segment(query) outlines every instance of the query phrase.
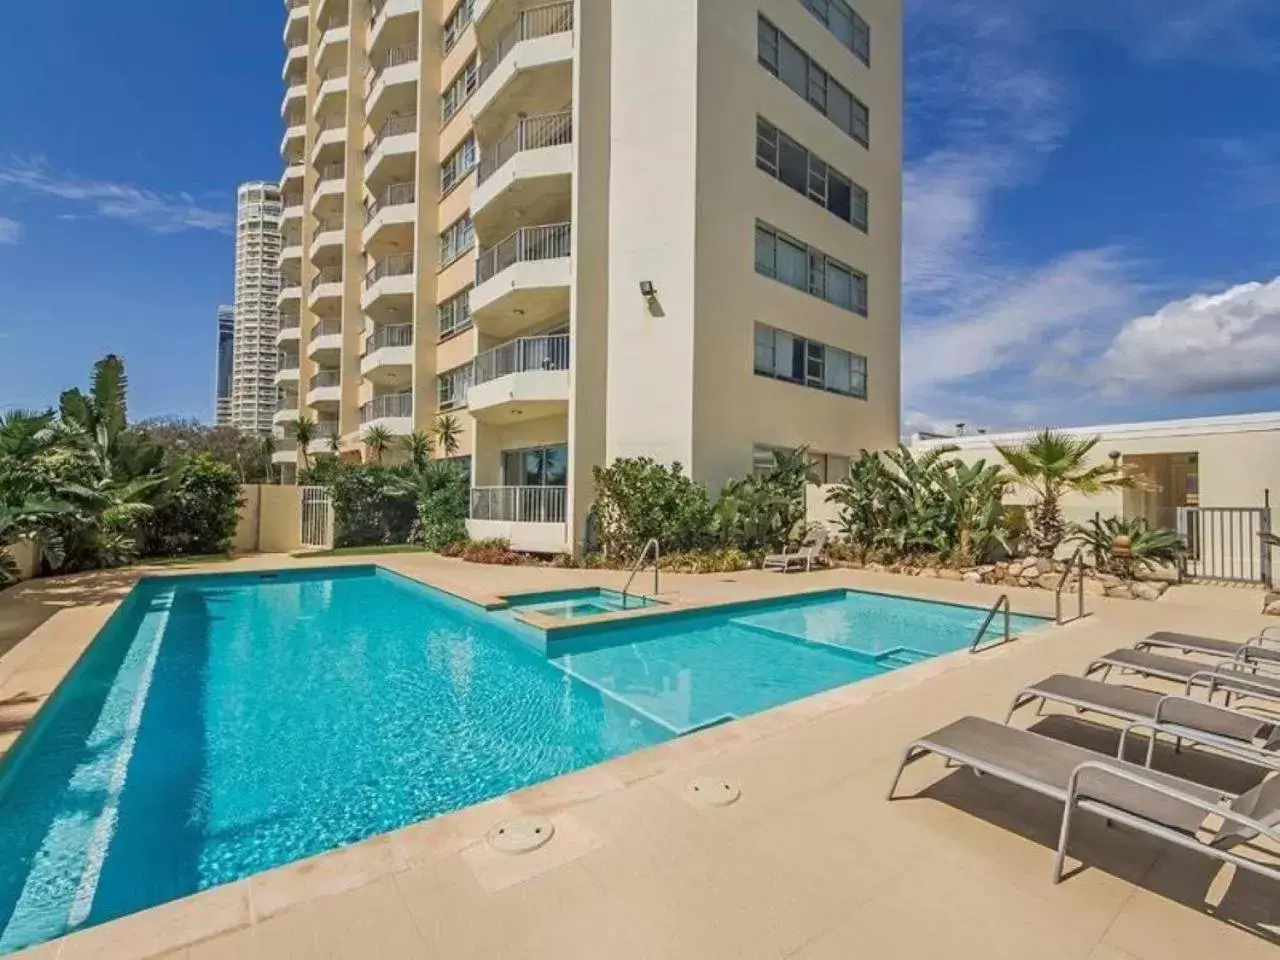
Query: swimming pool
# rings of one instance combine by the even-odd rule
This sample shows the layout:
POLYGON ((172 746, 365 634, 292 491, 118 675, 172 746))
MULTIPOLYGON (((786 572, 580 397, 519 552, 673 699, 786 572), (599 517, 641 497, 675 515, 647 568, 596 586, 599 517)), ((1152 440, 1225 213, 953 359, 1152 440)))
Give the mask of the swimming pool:
POLYGON ((651 607, 661 605, 660 601, 632 594, 625 594, 599 587, 516 595, 508 598, 511 609, 524 612, 535 612, 561 619, 571 620, 651 607))
POLYGON ((842 592, 699 613, 668 614, 565 631, 532 644, 533 629, 387 571, 365 567, 262 575, 229 574, 144 580, 134 589, 0 768, 0 954, 461 807, 672 738, 681 733, 902 666, 905 648, 923 656, 967 645, 984 611, 842 592), (894 624, 890 636, 849 621, 877 617, 894 624), (926 646, 903 648, 900 635, 926 646))

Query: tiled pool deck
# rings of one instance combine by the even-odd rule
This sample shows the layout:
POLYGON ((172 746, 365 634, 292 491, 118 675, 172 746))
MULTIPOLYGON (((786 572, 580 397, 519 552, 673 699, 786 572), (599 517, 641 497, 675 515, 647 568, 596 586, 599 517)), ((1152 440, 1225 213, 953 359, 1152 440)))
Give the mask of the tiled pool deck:
MULTIPOLYGON (((1262 624, 1257 591, 1185 586, 1155 604, 1090 599, 1091 618, 975 657, 962 653, 920 664, 596 766, 493 801, 181 900, 16 955, 24 957, 349 958, 884 958, 1138 960, 1274 957, 1280 938, 1280 886, 1243 873, 1222 876, 1208 859, 1094 823, 1081 830, 1077 849, 1092 863, 1058 887, 1048 877, 1059 818, 1053 804, 927 760, 909 770, 902 788, 923 795, 887 804, 883 796, 906 742, 965 713, 1002 718, 1016 688, 1055 672, 1078 672, 1089 657, 1162 628, 1240 637, 1262 624), (513 857, 491 851, 482 838, 494 823, 524 811, 549 815, 557 830, 552 841, 534 853, 513 857), (683 799, 683 787, 696 776, 727 777, 741 784, 742 798, 727 808, 696 808, 683 799)), ((38 581, 0 594, 0 753, 7 749, 134 582, 138 570, 38 581)), ((997 588, 851 571, 785 576, 757 573, 663 578, 663 599, 683 607, 842 586, 983 605, 1000 595, 997 588)), ((377 563, 484 603, 508 593, 588 586, 622 587, 623 576, 606 572, 477 567, 430 556, 404 554, 346 560, 377 563)), ((257 557, 174 573, 329 565, 344 561, 257 557)), ((1114 730, 1059 716, 1041 721, 1076 739, 1105 746, 1114 730)), ((1051 614, 1050 594, 1012 590, 1016 610, 1051 614)), ((1186 753, 1168 762, 1212 766, 1215 778, 1239 775, 1227 762, 1186 753)))

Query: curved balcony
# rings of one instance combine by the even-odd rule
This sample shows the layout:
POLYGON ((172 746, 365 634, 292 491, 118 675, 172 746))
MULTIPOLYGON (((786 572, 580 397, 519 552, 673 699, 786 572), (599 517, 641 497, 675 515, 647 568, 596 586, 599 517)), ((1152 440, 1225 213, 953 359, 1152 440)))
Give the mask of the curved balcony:
POLYGON ((311 155, 311 164, 319 169, 327 164, 328 158, 340 156, 345 147, 347 134, 345 122, 345 117, 329 117, 319 124, 311 155))
POLYGON ((385 0, 380 5, 375 2, 370 24, 369 49, 376 52, 382 42, 394 32, 412 30, 412 25, 407 19, 415 16, 420 12, 421 0, 385 0))
POLYGON ((281 74, 282 81, 286 79, 291 73, 299 70, 305 72, 305 66, 308 55, 308 47, 305 36, 287 48, 284 63, 281 74))
POLYGON ((281 106, 281 115, 282 119, 287 116, 293 111, 304 109, 307 93, 307 84, 305 74, 286 79, 286 87, 281 106))
POLYGON ((278 347, 288 343, 296 344, 300 342, 300 319, 297 314, 281 316, 276 336, 276 343, 278 347))
POLYGON ((308 442, 307 451, 310 456, 334 453, 335 441, 341 437, 338 420, 317 420, 314 425, 312 439, 308 442))
POLYGON ((308 298, 308 306, 314 313, 321 305, 330 306, 330 301, 340 302, 343 294, 343 281, 342 270, 340 266, 330 266, 318 270, 312 281, 310 292, 308 298))
POLYGON ((390 116, 386 119, 371 142, 365 147, 365 179, 372 190, 386 179, 403 179, 414 174, 417 145, 417 116, 415 111, 390 116))
POLYGON ((341 400, 341 378, 340 371, 333 369, 320 370, 309 379, 306 400, 306 405, 316 407, 326 407, 339 404, 341 400))
POLYGON ((318 220, 313 233, 309 251, 312 263, 333 258, 335 252, 340 251, 345 241, 345 227, 341 218, 323 218, 318 220))
POLYGON ((277 387, 289 384, 297 385, 299 381, 299 370, 297 358, 280 360, 274 375, 274 382, 277 387))
POLYGON ((379 396, 361 406, 359 410, 359 421, 362 432, 368 427, 377 426, 383 427, 395 436, 406 436, 413 432, 413 393, 409 391, 379 396))
POLYGON ((306 168, 303 160, 299 159, 293 162, 286 160, 286 166, 280 179, 279 186, 282 193, 295 193, 299 195, 302 193, 306 168))
POLYGON ((414 257, 412 253, 392 254, 377 261, 365 277, 361 303, 366 313, 375 308, 390 311, 411 309, 415 282, 414 257))
POLYGON ((297 223, 297 229, 301 229, 301 224, 304 214, 304 210, 301 192, 290 195, 286 194, 282 198, 282 209, 281 216, 283 229, 293 222, 297 223))
POLYGON ((348 89, 348 77, 345 64, 328 68, 320 75, 320 80, 313 106, 313 113, 317 117, 326 111, 330 104, 338 102, 344 97, 348 89))
POLYGON ((291 273, 296 274, 300 269, 303 249, 300 238, 290 238, 285 240, 280 252, 278 263, 282 271, 292 268, 291 273))
POLYGON ((365 111, 371 126, 377 127, 388 115, 406 112, 414 107, 417 97, 417 83, 420 69, 418 43, 412 42, 389 48, 372 59, 365 86, 365 111))
POLYGON ((282 285, 277 296, 277 308, 282 310, 288 307, 293 307, 295 311, 301 305, 302 295, 301 281, 296 278, 282 278, 282 285))
POLYGON ((410 231, 417 218, 416 187, 413 181, 389 184, 374 200, 368 203, 365 209, 365 223, 362 234, 362 240, 366 250, 371 247, 383 231, 390 233, 404 233, 406 226, 410 231), (396 227, 403 228, 395 232, 396 227))
POLYGON ((413 361, 414 325, 409 323, 376 326, 374 333, 367 340, 364 354, 361 359, 361 373, 363 377, 380 386, 391 388, 411 383, 413 361))
POLYGON ((321 366, 336 364, 341 353, 342 347, 342 327, 340 321, 326 321, 312 328, 310 341, 307 346, 307 356, 321 366))
POLYGON ((478 87, 470 103, 477 131, 506 129, 512 125, 519 114, 540 115, 560 107, 572 99, 572 65, 574 54, 574 2, 564 0, 519 11, 501 32, 496 41, 481 51, 478 87))
POLYGON ((476 327, 484 333, 506 339, 533 326, 568 313, 570 300, 572 231, 570 223, 521 228, 496 245, 481 252, 477 260, 476 284, 470 295, 471 314, 476 327))
POLYGON ((336 161, 319 168, 317 180, 312 194, 311 209, 313 214, 325 207, 335 207, 340 209, 346 186, 345 167, 343 161, 336 161))
POLYGON ((305 144, 307 129, 305 117, 291 117, 285 119, 286 125, 280 146, 280 152, 283 159, 288 162, 290 157, 295 156, 305 149, 305 144))
POLYGON ((339 50, 347 44, 350 38, 350 28, 348 22, 344 21, 336 23, 331 21, 321 34, 317 47, 316 60, 317 64, 326 64, 333 59, 345 63, 346 59, 345 49, 339 50))
POLYGON ((307 31, 307 25, 309 18, 309 0, 286 0, 286 19, 283 34, 283 40, 287 48, 306 41, 307 31))
POLYGON ((572 207, 573 133, 572 111, 564 111, 537 117, 523 118, 492 147, 483 151, 477 172, 477 185, 471 200, 472 217, 479 232, 501 235, 516 225, 516 220, 539 221, 563 217, 572 207))
POLYGON ((568 333, 555 335, 521 338, 503 344, 477 356, 474 362, 472 384, 467 392, 467 407, 477 421, 498 424, 530 420, 559 414, 567 414, 570 390, 570 346, 568 333))

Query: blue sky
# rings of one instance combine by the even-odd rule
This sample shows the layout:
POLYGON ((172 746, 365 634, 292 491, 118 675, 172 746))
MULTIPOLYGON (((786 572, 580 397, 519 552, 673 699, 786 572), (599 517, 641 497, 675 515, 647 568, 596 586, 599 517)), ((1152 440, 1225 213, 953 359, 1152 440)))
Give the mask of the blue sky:
MULTIPOLYGON (((906 426, 1058 424, 1280 409, 1280 5, 1271 0, 906 0, 907 100, 904 311, 904 415, 906 426)), ((283 6, 270 0, 170 4, 125 0, 104 6, 76 0, 45 0, 0 9, 0 89, 22 93, 0 100, 0 407, 46 405, 109 350, 127 357, 134 415, 211 415, 216 306, 232 296, 232 214, 237 181, 278 176, 283 6)))

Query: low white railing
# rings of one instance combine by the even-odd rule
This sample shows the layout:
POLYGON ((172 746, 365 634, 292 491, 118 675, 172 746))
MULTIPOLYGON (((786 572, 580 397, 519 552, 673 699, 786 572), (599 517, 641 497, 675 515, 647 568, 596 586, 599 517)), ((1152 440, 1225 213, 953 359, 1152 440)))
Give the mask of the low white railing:
POLYGON ((413 342, 414 324, 401 324, 385 325, 377 327, 373 335, 367 339, 365 356, 371 354, 380 349, 412 346, 413 342))
POLYGON ((414 181, 408 181, 389 184, 376 198, 368 202, 365 209, 365 220, 366 226, 384 207, 405 205, 414 203, 416 198, 416 185, 414 181))
POLYGON ((418 47, 416 43, 409 43, 389 48, 370 65, 366 79, 365 96, 368 97, 384 71, 404 64, 416 62, 418 58, 418 47))
POLYGON ((318 421, 314 423, 312 440, 329 439, 339 435, 339 425, 338 421, 318 421))
POLYGON ((342 330, 342 324, 340 319, 334 320, 326 320, 315 326, 312 331, 312 339, 316 338, 341 334, 342 330))
POLYGON ((566 333, 557 335, 520 338, 498 346, 477 356, 474 362, 473 384, 481 384, 497 378, 517 373, 533 371, 560 371, 569 369, 570 352, 569 337, 566 333))
POLYGON ((470 517, 475 520, 526 523, 564 523, 566 516, 567 487, 511 487, 472 487, 470 517))
POLYGON ((574 3, 570 0, 566 0, 520 11, 513 20, 503 31, 495 44, 482 52, 479 73, 479 83, 483 83, 497 68, 520 42, 572 31, 574 27, 574 3))
POLYGON ((376 420, 387 418, 408 418, 412 416, 413 410, 413 392, 405 392, 377 397, 361 406, 359 413, 359 420, 361 425, 376 420))
POLYGON ((330 181, 339 180, 345 177, 345 170, 344 163, 340 161, 336 161, 325 165, 318 170, 318 183, 324 183, 330 181))
POLYGON ((517 263, 570 257, 571 253, 571 223, 558 224, 521 228, 494 246, 482 251, 477 260, 477 284, 482 283, 517 263))
POLYGON ((340 266, 329 266, 319 269, 312 281, 311 288, 314 292, 321 284, 334 283, 340 283, 343 279, 342 274, 342 270, 340 266))
POLYGON ((321 370, 311 377, 309 383, 309 390, 324 388, 337 387, 341 385, 341 373, 337 370, 321 370))
POLYGON ((342 230, 343 224, 341 218, 319 218, 312 235, 313 242, 323 233, 342 230))
POLYGON ((413 133, 417 130, 416 113, 393 114, 385 121, 373 140, 365 149, 365 157, 367 161, 387 137, 413 133))
POLYGON ((524 151, 572 143, 572 110, 556 113, 522 119, 490 149, 484 152, 479 163, 478 183, 483 183, 500 169, 518 153, 524 151))
POLYGON ((366 289, 370 288, 385 277, 413 275, 414 267, 413 253, 402 253, 390 255, 376 262, 373 268, 369 270, 365 277, 365 285, 366 289))

